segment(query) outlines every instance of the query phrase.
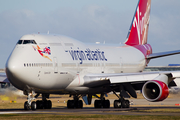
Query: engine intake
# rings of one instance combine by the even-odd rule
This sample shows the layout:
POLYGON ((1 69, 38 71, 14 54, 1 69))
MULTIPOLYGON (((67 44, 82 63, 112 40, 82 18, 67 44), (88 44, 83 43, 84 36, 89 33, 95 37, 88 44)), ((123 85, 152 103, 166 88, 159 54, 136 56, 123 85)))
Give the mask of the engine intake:
POLYGON ((166 84, 163 82, 156 80, 153 80, 146 82, 143 87, 142 92, 143 95, 145 99, 152 102, 161 101, 167 98, 169 94, 169 90, 166 84))

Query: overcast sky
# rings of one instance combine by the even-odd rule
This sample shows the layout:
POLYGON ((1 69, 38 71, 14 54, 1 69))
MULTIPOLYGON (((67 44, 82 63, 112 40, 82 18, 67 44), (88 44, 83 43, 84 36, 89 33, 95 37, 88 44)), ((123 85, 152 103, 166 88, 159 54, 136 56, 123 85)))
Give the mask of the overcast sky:
MULTIPOLYGON (((117 44, 122 43, 126 40, 127 33, 131 23, 138 0, 0 0, 0 68, 4 68, 7 59, 12 50, 16 43, 22 35, 32 33, 45 33, 50 32, 50 34, 56 33, 72 37, 84 42, 92 43, 97 42, 103 42, 117 44)), ((154 52, 160 52, 167 51, 176 50, 180 49, 180 12, 180 0, 152 0, 151 13, 150 26, 149 33, 148 42, 152 47, 154 52)), ((165 57, 152 60, 149 65, 152 66, 165 66, 171 63, 180 64, 180 54, 175 56, 165 57)))

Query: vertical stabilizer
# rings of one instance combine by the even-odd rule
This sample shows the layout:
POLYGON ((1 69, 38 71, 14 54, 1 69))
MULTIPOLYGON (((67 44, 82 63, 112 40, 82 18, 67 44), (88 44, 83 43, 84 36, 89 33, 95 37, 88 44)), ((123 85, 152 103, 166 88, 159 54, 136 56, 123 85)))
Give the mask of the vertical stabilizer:
POLYGON ((151 0, 139 0, 139 2, 137 6, 136 11, 131 24, 127 38, 126 42, 124 43, 127 45, 132 45, 130 46, 137 45, 143 45, 147 43, 148 31, 149 26, 150 12, 151 4, 151 0))

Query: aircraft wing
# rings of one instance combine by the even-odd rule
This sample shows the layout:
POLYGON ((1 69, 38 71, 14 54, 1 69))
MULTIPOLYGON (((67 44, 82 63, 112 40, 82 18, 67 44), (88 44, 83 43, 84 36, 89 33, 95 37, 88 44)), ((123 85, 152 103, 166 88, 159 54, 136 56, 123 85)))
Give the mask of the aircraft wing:
POLYGON ((84 77, 85 83, 89 83, 97 81, 98 82, 108 80, 110 83, 111 84, 128 83, 127 82, 133 83, 140 82, 145 82, 150 80, 154 80, 157 77, 161 75, 167 75, 169 78, 174 79, 180 77, 180 71, 160 71, 156 72, 149 72, 133 73, 125 73, 109 74, 103 74, 105 73, 99 74, 89 74, 85 76, 84 77))
POLYGON ((10 83, 9 80, 8 80, 6 75, 0 75, 0 83, 10 83))
POLYGON ((131 96, 128 95, 130 95, 135 98, 137 98, 137 96, 135 90, 142 90, 143 95, 147 100, 152 102, 157 101, 161 101, 168 96, 169 92, 168 87, 172 86, 176 86, 176 84, 173 80, 180 77, 180 71, 159 71, 157 72, 150 72, 132 73, 128 73, 108 74, 103 74, 105 73, 99 74, 89 74, 85 76, 84 77, 84 85, 88 87, 103 87, 101 86, 109 87, 113 90, 115 90, 112 92, 117 92, 121 91, 122 95, 127 98, 131 96))
POLYGON ((148 56, 147 59, 152 59, 156 58, 163 57, 171 55, 180 54, 180 50, 177 50, 173 51, 163 52, 157 53, 153 53, 148 56))

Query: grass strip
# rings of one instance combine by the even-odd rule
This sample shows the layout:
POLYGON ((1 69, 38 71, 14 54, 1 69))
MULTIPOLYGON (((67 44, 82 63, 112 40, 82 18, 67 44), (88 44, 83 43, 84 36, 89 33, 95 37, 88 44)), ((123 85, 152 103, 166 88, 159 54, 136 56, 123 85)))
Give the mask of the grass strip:
POLYGON ((180 116, 145 116, 147 115, 143 116, 126 115, 60 115, 44 114, 7 114, 3 115, 0 115, 0 120, 12 120, 10 119, 17 120, 85 120, 83 119, 90 120, 95 120, 93 119, 98 120, 145 120, 143 119, 150 120, 179 120, 180 118, 180 116))

